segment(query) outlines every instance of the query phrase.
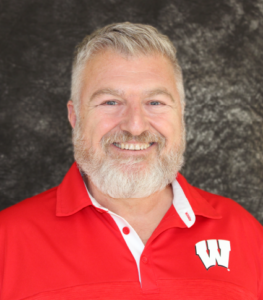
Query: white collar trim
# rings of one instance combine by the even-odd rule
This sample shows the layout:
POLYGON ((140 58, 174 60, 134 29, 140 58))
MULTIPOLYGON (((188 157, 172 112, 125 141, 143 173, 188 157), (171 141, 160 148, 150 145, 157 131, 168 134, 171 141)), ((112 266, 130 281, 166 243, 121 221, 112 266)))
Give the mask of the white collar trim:
POLYGON ((176 180, 172 182, 173 192, 173 204, 175 209, 184 223, 189 229, 195 222, 196 218, 191 206, 186 196, 185 195, 183 190, 177 180, 176 180))

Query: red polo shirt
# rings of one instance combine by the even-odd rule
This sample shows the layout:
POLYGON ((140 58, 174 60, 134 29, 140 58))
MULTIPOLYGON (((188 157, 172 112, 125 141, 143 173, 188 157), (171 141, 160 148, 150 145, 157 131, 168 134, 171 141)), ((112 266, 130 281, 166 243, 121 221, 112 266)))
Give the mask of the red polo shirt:
POLYGON ((262 259, 263 233, 261 225, 247 212, 234 201, 202 191, 189 185, 181 174, 176 177, 193 211, 196 219, 193 225, 189 228, 172 205, 146 244, 139 262, 141 281, 139 281, 137 264, 116 223, 108 212, 94 206, 88 195, 80 174, 75 163, 59 186, 34 197, 23 201, 5 210, 0 213, 0 300, 35 299, 42 300, 53 299, 115 299, 184 299, 210 299, 235 299, 242 300, 263 299, 263 263, 262 259))

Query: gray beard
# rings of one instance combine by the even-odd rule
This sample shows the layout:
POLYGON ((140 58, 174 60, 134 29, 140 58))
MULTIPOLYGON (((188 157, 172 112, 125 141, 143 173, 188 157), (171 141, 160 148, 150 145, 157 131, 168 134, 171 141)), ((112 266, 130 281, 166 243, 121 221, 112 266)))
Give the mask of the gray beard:
POLYGON ((172 151, 167 154, 159 154, 165 145, 165 138, 160 135, 153 134, 149 132, 144 133, 137 137, 132 137, 129 133, 125 132, 105 136, 101 141, 103 154, 91 148, 87 149, 85 146, 85 140, 80 127, 77 123, 73 133, 74 156, 79 168, 93 183, 101 192, 113 198, 142 198, 147 197, 156 192, 162 190, 175 179, 177 173, 182 167, 184 160, 183 155, 185 147, 185 138, 184 129, 181 135, 181 144, 173 147, 172 151), (153 141, 157 143, 157 152, 152 159, 144 155, 135 157, 114 156, 110 154, 109 145, 114 142, 126 142, 132 139, 141 142, 146 142, 153 141), (147 166, 145 167, 145 162, 147 162, 147 166), (141 163, 144 163, 143 169, 141 163))

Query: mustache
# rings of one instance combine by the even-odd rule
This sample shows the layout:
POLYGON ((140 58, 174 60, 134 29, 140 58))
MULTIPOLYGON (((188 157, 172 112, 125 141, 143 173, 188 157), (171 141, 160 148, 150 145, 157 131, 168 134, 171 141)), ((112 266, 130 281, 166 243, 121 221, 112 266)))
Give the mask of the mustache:
POLYGON ((142 143, 155 143, 157 144, 159 149, 162 149, 165 145, 166 140, 164 136, 163 136, 159 133, 154 133, 147 131, 144 132, 137 136, 135 136, 130 133, 126 131, 122 131, 122 132, 109 133, 104 136, 101 140, 102 147, 106 147, 113 143, 125 143, 130 141, 134 141, 142 143))

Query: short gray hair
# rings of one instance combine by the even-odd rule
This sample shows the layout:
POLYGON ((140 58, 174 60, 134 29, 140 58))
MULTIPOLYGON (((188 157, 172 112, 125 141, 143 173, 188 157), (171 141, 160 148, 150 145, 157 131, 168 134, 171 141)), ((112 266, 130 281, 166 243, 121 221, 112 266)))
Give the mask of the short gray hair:
POLYGON ((80 44, 77 45, 74 56, 72 71, 71 94, 71 98, 74 104, 77 115, 79 112, 80 96, 82 85, 82 76, 87 62, 89 58, 102 50, 111 49, 124 55, 135 56, 141 54, 145 55, 159 53, 167 57, 171 62, 174 68, 177 87, 183 109, 184 103, 184 91, 182 73, 176 57, 176 50, 173 44, 167 36, 162 34, 155 28, 149 25, 139 24, 134 24, 127 22, 123 23, 119 23, 111 24, 95 31, 91 35, 87 35, 80 44))

